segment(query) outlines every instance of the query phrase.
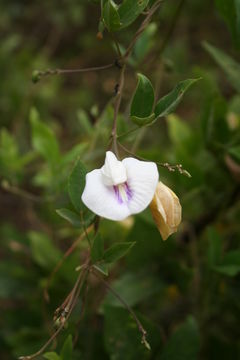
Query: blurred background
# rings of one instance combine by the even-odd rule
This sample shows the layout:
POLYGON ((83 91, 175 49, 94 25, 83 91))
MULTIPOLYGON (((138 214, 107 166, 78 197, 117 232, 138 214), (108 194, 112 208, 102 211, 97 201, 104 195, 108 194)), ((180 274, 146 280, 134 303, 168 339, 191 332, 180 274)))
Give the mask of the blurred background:
MULTIPOLYGON (((136 71, 145 74, 153 82, 158 98, 171 91, 180 80, 202 77, 186 94, 176 113, 158 121, 151 127, 131 134, 121 140, 124 145, 139 155, 154 161, 180 163, 191 173, 192 179, 160 167, 160 178, 179 196, 183 209, 183 222, 177 234, 163 242, 148 210, 121 223, 102 220, 100 231, 107 245, 120 241, 136 241, 135 246, 125 258, 112 267, 108 280, 140 317, 148 330, 148 339, 152 349, 151 353, 141 345, 141 338, 133 320, 117 300, 108 294, 102 283, 90 277, 86 299, 80 299, 67 327, 53 344, 52 350, 61 355, 44 357, 51 360, 86 359, 134 360, 138 359, 183 360, 204 359, 240 359, 239 320, 240 220, 240 66, 238 62, 240 45, 239 10, 234 0, 212 2, 207 0, 183 1, 165 0, 134 48, 127 71, 122 103, 118 121, 118 133, 122 134, 132 128, 128 114, 130 101, 136 85, 136 71), (74 346, 71 350, 71 333, 74 346)), ((97 36, 100 13, 99 2, 72 0, 50 1, 0 0, 0 69, 1 74, 0 89, 0 206, 0 307, 0 360, 11 360, 38 350, 51 334, 53 312, 70 291, 76 279, 75 268, 84 261, 88 246, 82 241, 49 282, 49 276, 63 255, 83 230, 74 227, 56 213, 55 209, 70 206, 65 184, 74 162, 79 155, 89 170, 102 165, 112 126, 114 90, 120 71, 113 67, 105 71, 46 76, 34 85, 32 78, 32 71, 60 68, 69 69, 104 65, 114 62, 116 55, 112 40, 107 32, 97 36), (49 299, 43 293, 49 284, 49 299)), ((130 27, 116 34, 122 48, 126 48, 142 20, 141 15, 130 27)))

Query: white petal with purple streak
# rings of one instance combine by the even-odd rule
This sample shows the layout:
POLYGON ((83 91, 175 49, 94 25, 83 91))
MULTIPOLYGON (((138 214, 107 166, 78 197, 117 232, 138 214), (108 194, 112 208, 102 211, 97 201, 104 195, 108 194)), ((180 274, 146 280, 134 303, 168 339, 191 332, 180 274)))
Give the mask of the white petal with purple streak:
POLYGON ((150 203, 154 195, 158 181, 158 172, 156 164, 152 162, 146 162, 137 160, 133 158, 127 158, 120 162, 111 151, 106 152, 105 165, 100 169, 96 169, 86 175, 86 183, 84 191, 82 195, 82 200, 88 208, 98 215, 113 220, 122 220, 132 214, 138 213, 144 210, 150 203))

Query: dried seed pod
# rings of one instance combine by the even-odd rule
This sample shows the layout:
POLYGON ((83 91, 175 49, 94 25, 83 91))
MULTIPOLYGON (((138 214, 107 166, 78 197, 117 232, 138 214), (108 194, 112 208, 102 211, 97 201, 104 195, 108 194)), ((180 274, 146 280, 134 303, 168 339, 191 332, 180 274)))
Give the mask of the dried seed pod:
POLYGON ((151 212, 154 220, 161 235, 163 240, 166 240, 172 233, 176 232, 179 225, 181 221, 181 216, 182 210, 181 205, 178 198, 174 192, 169 188, 161 182, 159 182, 156 189, 153 199, 150 205, 151 212))

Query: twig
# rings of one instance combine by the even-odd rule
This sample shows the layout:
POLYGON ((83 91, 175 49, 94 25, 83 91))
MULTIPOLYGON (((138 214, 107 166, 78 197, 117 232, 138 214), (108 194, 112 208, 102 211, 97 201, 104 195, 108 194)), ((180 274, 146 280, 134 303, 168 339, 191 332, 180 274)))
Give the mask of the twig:
MULTIPOLYGON (((173 165, 166 162, 165 163, 154 161, 157 165, 168 169, 168 171, 173 172, 174 172, 177 170, 179 173, 188 177, 191 178, 191 175, 187 170, 183 169, 182 164, 179 164, 173 165)), ((143 157, 135 155, 132 151, 128 150, 125 146, 120 143, 118 143, 121 148, 126 152, 130 154, 136 158, 140 160, 147 161, 152 161, 151 159, 147 159, 143 157)))
POLYGON ((6 191, 15 195, 17 195, 28 200, 35 202, 41 203, 45 202, 49 202, 53 200, 55 198, 52 196, 47 197, 45 196, 39 196, 31 193, 25 190, 19 188, 10 184, 9 183, 7 180, 3 180, 1 183, 1 187, 6 191))
MULTIPOLYGON (((151 18, 162 2, 164 0, 158 0, 152 7, 149 11, 146 17, 135 34, 127 49, 125 53, 122 57, 121 59, 123 63, 121 71, 120 76, 114 108, 114 115, 112 131, 111 135, 112 137, 112 143, 114 151, 118 157, 117 136, 117 118, 121 102, 124 83, 124 76, 126 67, 126 63, 128 58, 130 55, 135 44, 139 37, 145 29, 151 19, 151 18)), ((114 38, 115 42, 117 41, 114 38)))
POLYGON ((74 242, 73 243, 64 254, 62 258, 57 264, 48 278, 46 285, 44 289, 44 297, 46 301, 49 301, 49 297, 48 290, 53 278, 57 272, 58 272, 66 258, 71 255, 81 241, 86 237, 86 232, 87 234, 92 231, 94 225, 92 225, 85 229, 83 234, 74 242))
POLYGON ((113 63, 101 66, 95 67, 84 68, 76 69, 49 69, 45 71, 43 71, 35 70, 32 75, 32 80, 35 84, 36 83, 43 77, 44 77, 52 75, 69 74, 74 73, 81 73, 97 71, 105 70, 113 67, 116 66, 115 62, 113 63))
POLYGON ((123 57, 126 60, 129 56, 135 44, 138 39, 149 23, 153 15, 159 7, 163 0, 158 0, 152 7, 148 12, 146 17, 139 28, 135 34, 126 51, 123 57))
POLYGON ((132 309, 120 295, 100 276, 97 272, 94 271, 92 272, 104 285, 119 301, 119 302, 123 304, 124 306, 132 316, 134 319, 142 336, 141 342, 145 345, 146 348, 150 350, 150 346, 146 339, 147 332, 146 331, 138 318, 135 313, 132 309))
POLYGON ((120 106, 122 97, 122 93, 124 84, 124 77, 126 66, 125 64, 124 64, 121 70, 119 84, 118 90, 115 102, 114 109, 114 115, 112 131, 111 136, 112 134, 112 142, 113 148, 117 156, 118 156, 117 141, 117 119, 120 106))
POLYGON ((135 132, 136 131, 137 131, 142 128, 138 127, 140 126, 133 128, 117 136, 117 139, 119 139, 128 135, 135 132))
POLYGON ((69 318, 76 304, 79 295, 87 276, 89 271, 88 266, 87 264, 86 266, 79 276, 75 284, 73 289, 70 294, 71 294, 69 298, 69 305, 68 307, 69 311, 65 311, 64 321, 62 321, 59 327, 44 345, 35 353, 31 355, 19 357, 19 360, 31 360, 42 354, 45 350, 52 342, 57 337, 60 332, 64 327, 66 322, 69 318), (73 295, 76 294, 76 296, 73 295))

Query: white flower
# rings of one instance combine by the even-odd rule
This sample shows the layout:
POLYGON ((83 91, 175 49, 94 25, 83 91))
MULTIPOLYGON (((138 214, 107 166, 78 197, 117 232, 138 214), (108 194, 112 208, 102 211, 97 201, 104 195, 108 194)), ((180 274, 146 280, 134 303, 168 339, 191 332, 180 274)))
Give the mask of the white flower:
POLYGON ((129 215, 138 213, 144 210, 150 203, 153 198, 159 178, 157 167, 155 163, 142 161, 132 158, 126 158, 120 162, 110 150, 106 154, 105 163, 102 168, 93 170, 86 175, 86 184, 82 196, 83 203, 92 211, 98 215, 107 219, 119 221, 128 217, 129 215))
POLYGON ((172 233, 176 232, 181 221, 182 208, 178 198, 174 192, 168 187, 161 182, 159 182, 157 186, 155 194, 150 206, 153 218, 156 224, 161 235, 163 240, 166 240, 172 233))

